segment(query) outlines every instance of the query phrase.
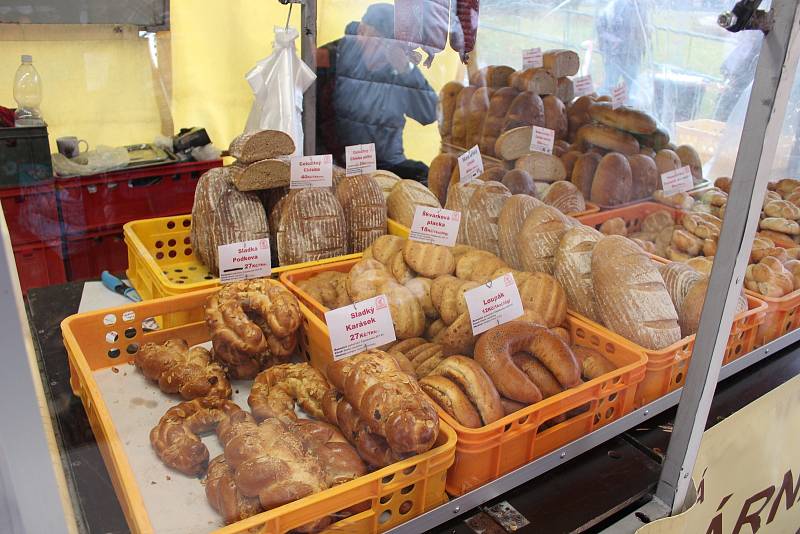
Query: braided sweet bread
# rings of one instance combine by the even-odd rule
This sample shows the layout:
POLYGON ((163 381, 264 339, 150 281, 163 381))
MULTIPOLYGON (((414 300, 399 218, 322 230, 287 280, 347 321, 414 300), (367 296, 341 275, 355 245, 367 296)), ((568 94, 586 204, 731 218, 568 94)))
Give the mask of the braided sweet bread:
POLYGON ((255 279, 232 283, 224 286, 209 299, 205 312, 216 359, 226 365, 231 378, 252 379, 261 370, 275 364, 285 362, 296 348, 296 332, 302 320, 297 299, 286 289, 265 279, 255 279))
POLYGON ((169 409, 150 433, 151 444, 156 453, 165 465, 190 476, 195 476, 204 472, 209 461, 209 451, 197 434, 213 431, 224 421, 238 412, 245 414, 234 402, 216 397, 204 397, 181 403, 169 409))
POLYGON ((159 388, 166 393, 178 393, 183 398, 188 400, 201 397, 212 396, 223 398, 229 398, 231 394, 231 386, 222 366, 212 361, 210 351, 198 346, 190 349, 186 341, 179 339, 171 339, 162 344, 150 343, 144 344, 135 355, 134 362, 148 379, 158 382, 159 388))
POLYGON ((257 497, 247 497, 236 486, 234 478, 235 473, 222 454, 211 460, 205 482, 205 490, 207 498, 212 507, 221 515, 227 525, 247 518, 262 512, 263 510, 257 497))
POLYGON ((287 417, 291 419, 297 419, 294 410, 295 400, 304 411, 316 419, 324 419, 322 403, 323 399, 330 389, 330 385, 320 372, 306 363, 290 364, 277 365, 263 371, 256 376, 248 401, 253 415, 258 421, 272 417, 287 417))

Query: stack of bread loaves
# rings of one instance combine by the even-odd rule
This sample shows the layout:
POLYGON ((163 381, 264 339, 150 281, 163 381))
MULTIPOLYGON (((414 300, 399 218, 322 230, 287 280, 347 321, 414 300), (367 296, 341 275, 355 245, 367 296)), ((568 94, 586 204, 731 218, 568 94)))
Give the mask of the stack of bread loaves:
POLYGON ((295 152, 295 146, 291 137, 282 131, 272 130, 265 130, 241 134, 232 141, 229 148, 229 155, 237 159, 233 166, 233 183, 239 191, 256 191, 288 186, 290 178, 290 168, 289 157, 295 152))

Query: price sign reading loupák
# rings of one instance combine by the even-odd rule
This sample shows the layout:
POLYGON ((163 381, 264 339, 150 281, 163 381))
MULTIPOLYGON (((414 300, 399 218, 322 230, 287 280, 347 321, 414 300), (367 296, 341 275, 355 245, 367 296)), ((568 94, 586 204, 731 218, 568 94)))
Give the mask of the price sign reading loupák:
POLYGON ((531 68, 539 68, 543 67, 543 54, 541 48, 537 48, 523 49, 522 53, 523 59, 523 70, 531 68))
POLYGON ((376 156, 374 142, 367 144, 346 146, 346 176, 351 176, 363 174, 368 174, 376 171, 376 156))
POLYGON ((473 335, 477 335, 501 324, 514 320, 523 314, 523 308, 519 292, 512 274, 507 273, 485 284, 464 293, 471 321, 473 335))
POLYGON ((267 277, 271 275, 271 259, 270 248, 268 239, 253 240, 223 245, 218 246, 218 259, 220 279, 220 283, 226 283, 255 278, 267 277))
POLYGON ((548 154, 552 154, 555 137, 555 133, 552 129, 536 126, 532 126, 532 133, 531 137, 530 150, 548 154))
POLYGON ((291 160, 290 177, 290 189, 295 189, 313 187, 332 187, 332 156, 328 154, 324 155, 297 157, 291 160))
POLYGON ((379 346, 395 341, 396 337, 387 297, 383 295, 379 295, 344 307, 325 312, 325 319, 329 330, 330 340, 335 361, 367 350, 374 347, 379 346))
POLYGON ((591 75, 582 76, 573 78, 574 88, 574 96, 577 97, 588 95, 594 93, 594 86, 593 81, 591 75))
POLYGON ((409 239, 416 241, 451 247, 455 245, 458 233, 460 222, 461 212, 438 208, 433 208, 426 206, 417 206, 410 230, 409 239))
POLYGON ((467 182, 476 178, 484 172, 484 167, 479 147, 476 145, 469 150, 458 157, 458 161, 460 177, 460 182, 467 182))
POLYGON ((693 177, 689 165, 661 174, 661 178, 663 189, 665 195, 672 195, 681 192, 685 192, 691 190, 694 186, 693 177))

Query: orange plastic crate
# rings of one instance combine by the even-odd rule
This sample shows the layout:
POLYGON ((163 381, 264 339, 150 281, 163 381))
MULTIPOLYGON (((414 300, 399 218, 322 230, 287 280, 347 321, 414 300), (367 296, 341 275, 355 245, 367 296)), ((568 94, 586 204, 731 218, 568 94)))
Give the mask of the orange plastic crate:
POLYGON ((748 295, 764 301, 767 307, 763 323, 759 326, 756 343, 757 348, 800 327, 800 314, 798 310, 800 306, 800 289, 778 298, 764 296, 751 290, 745 290, 748 295))
POLYGON ((585 225, 598 229, 606 221, 616 217, 620 217, 625 221, 628 235, 641 231, 641 225, 643 220, 649 215, 655 212, 662 211, 666 211, 672 214, 675 221, 678 221, 682 212, 680 210, 654 202, 644 202, 600 212, 577 216, 578 220, 585 225))
MULTIPOLYGON (((461 495, 593 431, 629 413, 633 409, 635 389, 644 377, 646 360, 643 350, 635 348, 628 343, 619 343, 609 337, 604 328, 571 316, 568 320, 573 341, 578 345, 590 347, 602 353, 618 367, 615 371, 523 409, 491 424, 478 429, 470 429, 459 424, 443 411, 439 410, 440 417, 456 430, 458 437, 455 462, 448 472, 447 490, 450 495, 461 495), (552 427, 542 429, 541 424, 585 405, 586 410, 552 427)), ((357 259, 281 273, 281 280, 307 306, 308 314, 304 321, 309 338, 308 344, 317 358, 315 366, 323 370, 332 359, 328 330, 324 320, 325 307, 296 286, 296 282, 324 271, 348 272, 357 259)))
MULTIPOLYGON (((181 295, 71 316, 62 322, 62 331, 72 372, 71 383, 81 399, 130 529, 136 533, 152 533, 153 528, 117 430, 92 372, 114 366, 121 367, 134 358, 127 350, 128 346, 150 342, 162 342, 173 337, 182 337, 191 345, 209 341, 209 333, 203 321, 188 322, 166 329, 145 333, 138 327, 142 318, 180 312, 185 318, 202 309, 207 299, 217 290, 213 288, 181 295), (127 330, 114 344, 106 341, 106 334, 112 331, 127 330), (115 359, 108 355, 113 348, 120 353, 115 359), (134 335, 127 337, 129 326, 136 329, 134 335), (109 325, 109 318, 113 318, 115 324, 109 325)), ((447 501, 445 490, 446 470, 453 464, 457 434, 445 423, 441 423, 439 438, 434 448, 427 452, 391 465, 352 481, 214 531, 218 534, 250 533, 253 528, 262 534, 283 533, 314 520, 360 503, 369 502, 371 506, 369 510, 333 524, 328 531, 361 534, 383 532, 447 501)), ((306 336, 301 335, 301 344, 307 352, 306 336)), ((301 306, 304 316, 312 315, 305 306, 301 306)))

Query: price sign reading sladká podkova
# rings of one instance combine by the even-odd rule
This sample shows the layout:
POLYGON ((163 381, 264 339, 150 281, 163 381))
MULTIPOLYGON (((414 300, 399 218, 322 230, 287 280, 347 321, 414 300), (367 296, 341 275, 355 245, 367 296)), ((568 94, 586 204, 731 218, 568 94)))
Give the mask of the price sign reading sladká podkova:
POLYGON ((271 259, 270 248, 268 238, 222 245, 218 246, 218 258, 220 282, 225 283, 255 278, 267 277, 271 275, 271 259))
POLYGON ((477 287, 464 293, 471 321, 473 335, 477 335, 501 324, 514 320, 523 314, 523 308, 519 292, 512 274, 507 273, 483 285, 477 287))
POLYGON ((334 360, 338 360, 394 341, 396 337, 387 297, 383 295, 379 295, 344 307, 325 312, 325 318, 329 331, 334 360))
POLYGON ((434 208, 426 206, 417 206, 410 230, 409 239, 416 241, 451 247, 455 246, 459 228, 461 215, 461 212, 438 208, 434 208))

